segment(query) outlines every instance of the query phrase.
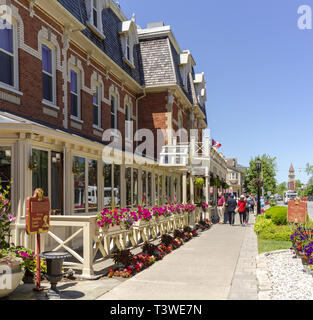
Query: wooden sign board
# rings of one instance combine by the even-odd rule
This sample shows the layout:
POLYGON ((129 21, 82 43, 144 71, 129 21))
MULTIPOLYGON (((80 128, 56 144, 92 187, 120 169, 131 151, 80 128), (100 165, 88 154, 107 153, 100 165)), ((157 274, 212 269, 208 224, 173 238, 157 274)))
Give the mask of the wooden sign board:
POLYGON ((28 235, 39 233, 44 233, 49 231, 50 227, 50 203, 49 198, 43 196, 43 191, 40 189, 36 189, 33 197, 27 197, 26 216, 26 231, 28 235))
POLYGON ((307 219, 307 203, 303 201, 299 200, 290 200, 288 203, 287 221, 289 222, 300 223, 305 223, 307 219))

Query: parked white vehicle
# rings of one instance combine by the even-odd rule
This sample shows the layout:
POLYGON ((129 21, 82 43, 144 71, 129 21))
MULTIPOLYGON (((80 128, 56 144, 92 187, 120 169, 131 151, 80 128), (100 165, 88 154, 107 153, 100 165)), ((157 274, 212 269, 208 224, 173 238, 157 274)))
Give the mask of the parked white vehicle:
POLYGON ((298 193, 295 191, 287 190, 289 191, 284 192, 284 204, 288 204, 289 200, 294 199, 298 196, 298 193))
MULTIPOLYGON (((91 204, 97 204, 98 195, 97 190, 97 186, 89 186, 88 189, 88 202, 91 204)), ((107 187, 108 188, 104 188, 104 206, 107 206, 111 204, 111 196, 112 196, 111 192, 111 188, 107 187)), ((120 202, 119 196, 119 192, 118 188, 114 188, 113 193, 114 191, 114 195, 115 205, 118 206, 120 202)))

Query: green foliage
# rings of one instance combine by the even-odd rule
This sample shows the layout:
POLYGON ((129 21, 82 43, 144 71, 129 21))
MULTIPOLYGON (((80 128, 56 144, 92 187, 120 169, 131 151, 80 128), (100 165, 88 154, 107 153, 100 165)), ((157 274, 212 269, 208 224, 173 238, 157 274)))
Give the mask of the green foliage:
POLYGON ((287 207, 279 206, 274 206, 265 211, 265 216, 267 219, 271 219, 274 224, 279 225, 286 225, 287 223, 287 207))
MULTIPOLYGON (((257 234, 259 239, 264 239, 281 240, 288 241, 290 240, 290 236, 294 230, 292 225, 277 225, 271 220, 273 219, 268 219, 263 215, 258 217, 257 216, 254 229, 257 234)), ((273 215, 277 214, 277 212, 272 213, 272 216, 273 215)), ((278 215, 281 214, 280 211, 278 211, 278 215)))
POLYGON ((272 219, 271 217, 272 222, 276 225, 286 225, 287 223, 287 212, 281 211, 277 211, 279 212, 276 212, 272 214, 272 219))
MULTIPOLYGON (((275 178, 276 174, 275 169, 276 171, 276 157, 271 158, 269 155, 263 154, 260 158, 262 165, 262 171, 260 174, 260 180, 263 174, 263 184, 264 192, 266 193, 269 191, 274 192, 276 189, 276 180, 275 178)), ((249 193, 255 194, 257 193, 258 185, 257 181, 258 175, 256 165, 256 161, 258 157, 250 160, 250 166, 245 171, 245 179, 244 186, 245 190, 249 193)))
POLYGON ((0 249, 5 249, 10 247, 10 227, 11 223, 15 221, 15 217, 11 214, 11 204, 9 199, 10 185, 8 185, 5 190, 0 183, 0 249))
POLYGON ((204 183, 204 179, 201 177, 196 177, 195 180, 195 186, 198 187, 203 187, 204 183))
POLYGON ((283 196, 284 192, 288 190, 287 183, 285 182, 280 183, 277 187, 276 190, 276 192, 281 196, 283 196))
POLYGON ((304 189, 303 194, 304 197, 313 196, 313 183, 309 183, 306 189, 304 189))

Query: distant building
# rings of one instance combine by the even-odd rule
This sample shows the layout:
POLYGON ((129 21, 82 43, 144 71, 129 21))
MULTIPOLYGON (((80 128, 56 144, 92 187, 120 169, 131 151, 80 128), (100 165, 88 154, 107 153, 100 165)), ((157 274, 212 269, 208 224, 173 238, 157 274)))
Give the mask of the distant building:
POLYGON ((244 191, 243 187, 244 181, 244 172, 246 168, 238 164, 237 159, 235 158, 228 158, 227 160, 226 158, 227 166, 227 172, 228 170, 227 177, 227 183, 229 186, 229 192, 233 193, 237 196, 240 196, 244 191))
POLYGON ((296 183, 295 174, 295 170, 292 164, 290 166, 288 178, 288 190, 290 190, 295 191, 296 189, 296 183))

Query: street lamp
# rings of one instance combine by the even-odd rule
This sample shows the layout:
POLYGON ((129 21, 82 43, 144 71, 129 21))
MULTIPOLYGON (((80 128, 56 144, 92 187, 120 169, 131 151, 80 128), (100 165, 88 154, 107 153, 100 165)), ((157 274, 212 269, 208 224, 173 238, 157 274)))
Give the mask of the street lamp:
POLYGON ((260 159, 258 158, 256 161, 256 165, 258 176, 258 182, 257 199, 257 215, 260 215, 261 213, 260 196, 260 176, 261 168, 262 164, 260 159))

